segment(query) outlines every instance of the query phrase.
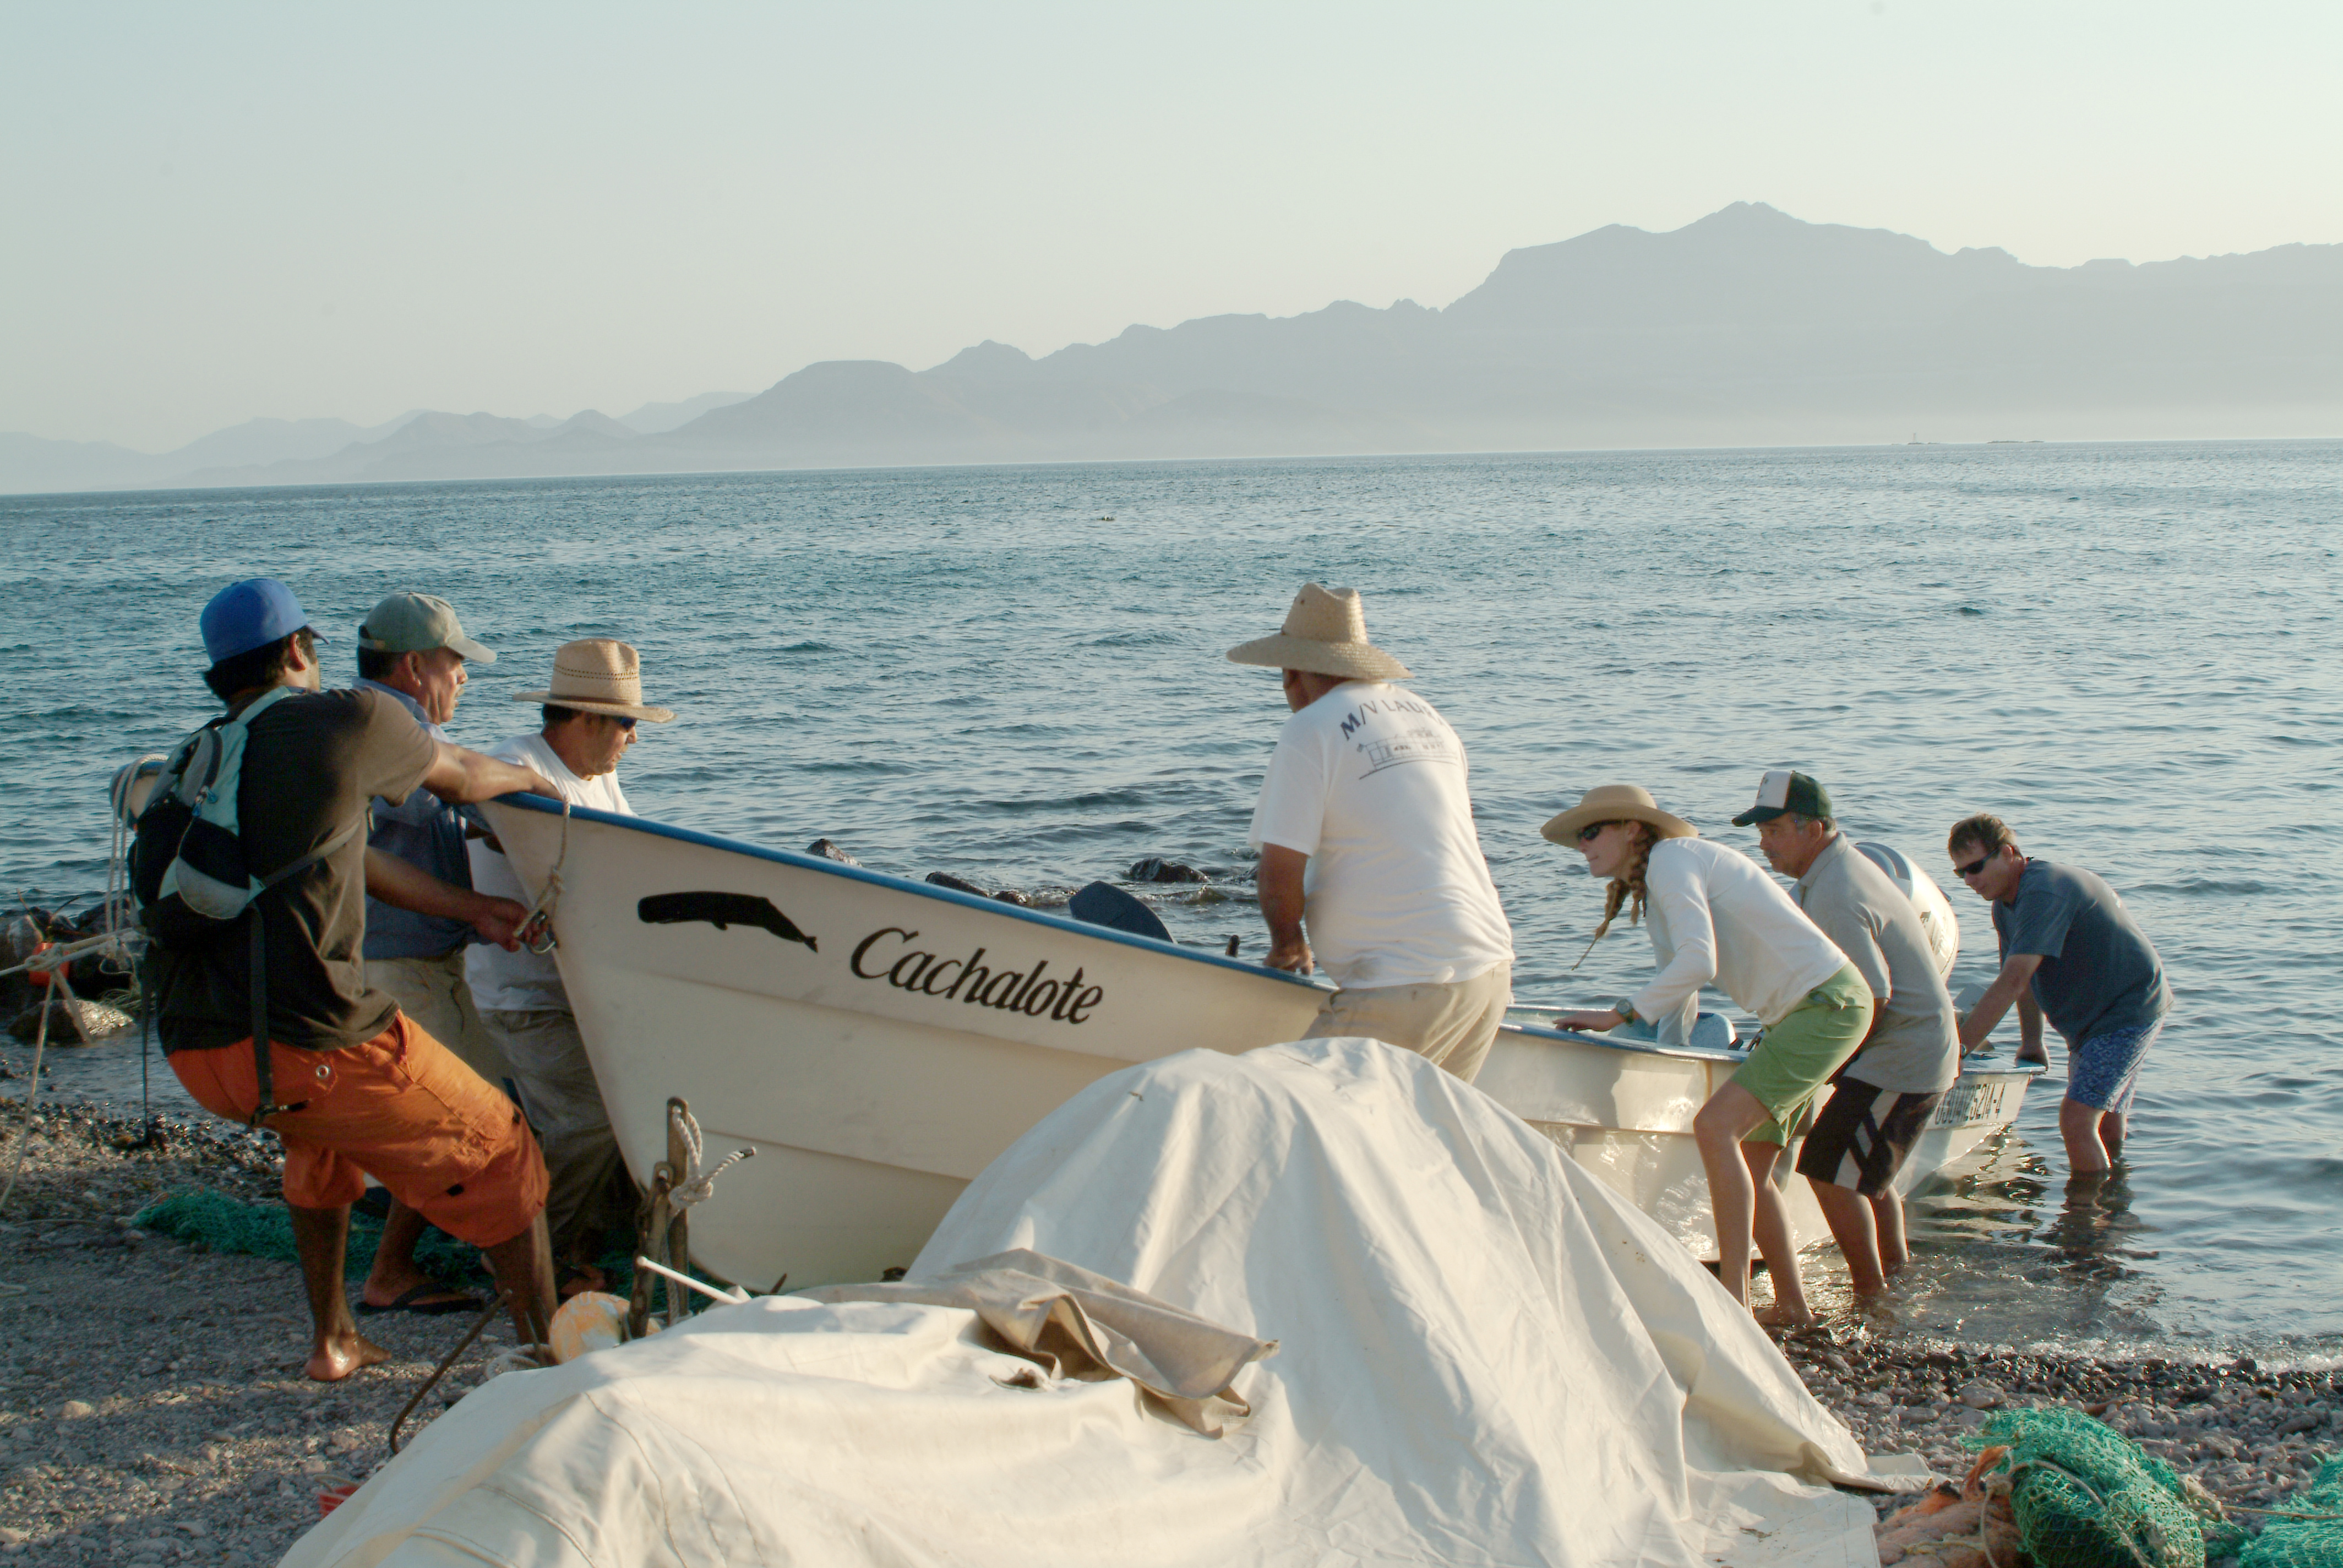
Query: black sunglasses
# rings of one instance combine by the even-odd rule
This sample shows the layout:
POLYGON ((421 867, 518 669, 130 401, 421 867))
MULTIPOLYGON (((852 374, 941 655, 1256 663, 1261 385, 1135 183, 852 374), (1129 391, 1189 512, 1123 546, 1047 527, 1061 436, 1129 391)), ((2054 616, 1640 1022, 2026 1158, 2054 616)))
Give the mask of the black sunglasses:
POLYGON ((630 733, 634 731, 639 720, 633 717, 618 716, 605 716, 615 725, 622 730, 630 733))
POLYGON ((1576 837, 1579 843, 1583 844, 1592 842, 1611 823, 1602 822, 1591 824, 1581 829, 1576 837))
POLYGON ((1976 874, 1994 858, 1994 854, 1988 854, 1978 858, 1966 864, 1955 867, 1956 874, 1964 879, 1970 878, 1976 874))

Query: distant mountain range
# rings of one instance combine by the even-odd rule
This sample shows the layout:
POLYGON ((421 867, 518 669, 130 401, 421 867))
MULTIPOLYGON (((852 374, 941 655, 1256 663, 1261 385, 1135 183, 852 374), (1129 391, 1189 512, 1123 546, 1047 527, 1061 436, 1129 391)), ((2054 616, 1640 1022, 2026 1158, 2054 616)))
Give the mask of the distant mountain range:
POLYGON ((277 484, 1004 461, 1883 442, 1886 440, 2343 436, 2343 246, 2295 246, 2206 259, 2036 268, 1996 248, 1945 254, 1906 235, 1798 221, 1761 204, 1738 204, 1665 235, 1616 226, 1505 256, 1483 284, 1443 308, 1338 303, 1300 317, 1222 316, 1066 347, 1039 359, 990 340, 924 372, 875 360, 809 365, 754 397, 719 393, 612 419, 589 410, 564 421, 419 412, 367 430, 336 420, 254 420, 166 455, 0 434, 0 490, 277 484))

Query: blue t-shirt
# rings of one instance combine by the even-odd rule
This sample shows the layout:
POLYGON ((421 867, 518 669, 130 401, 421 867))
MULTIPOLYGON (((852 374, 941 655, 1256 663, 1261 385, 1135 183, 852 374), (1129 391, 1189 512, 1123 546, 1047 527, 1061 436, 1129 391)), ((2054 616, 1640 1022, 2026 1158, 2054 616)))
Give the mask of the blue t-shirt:
MULTIPOLYGON (((462 813, 426 789, 416 789, 397 807, 378 799, 372 802, 373 819, 367 844, 459 888, 472 888, 462 813)), ((367 900, 363 957, 371 960, 436 958, 461 949, 471 938, 473 929, 466 922, 399 910, 369 897, 367 900)), ((433 740, 448 740, 446 731, 427 719, 420 704, 394 688, 361 678, 355 689, 376 691, 397 700, 433 740)))
POLYGON ((2032 858, 2023 871, 2014 901, 1991 905, 2003 962, 2013 954, 2039 955, 2043 960, 2033 976, 2032 990, 2046 1016, 2072 1045, 2113 1030, 2152 1024, 2169 1009, 2173 998, 2157 951, 2132 920, 2114 889, 2092 872, 2032 858))

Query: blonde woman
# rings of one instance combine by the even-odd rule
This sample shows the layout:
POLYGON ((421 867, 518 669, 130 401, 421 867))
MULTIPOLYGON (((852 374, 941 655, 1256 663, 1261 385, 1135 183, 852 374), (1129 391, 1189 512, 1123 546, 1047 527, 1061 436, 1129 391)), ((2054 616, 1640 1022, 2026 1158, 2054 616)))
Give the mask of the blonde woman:
POLYGON ((1875 998, 1858 971, 1766 873, 1743 854, 1699 838, 1693 825, 1659 809, 1649 792, 1637 785, 1604 785, 1586 791, 1578 805, 1544 824, 1544 837, 1581 851, 1592 875, 1609 883, 1599 940, 1621 913, 1646 925, 1659 969, 1646 988, 1606 1010, 1561 1013, 1557 1028, 1605 1032, 1636 1017, 1650 1020, 1670 1039, 1689 1027, 1702 986, 1713 983, 1765 1025, 1752 1056, 1695 1113, 1694 1132, 1708 1181, 1720 1255, 1720 1280, 1735 1300, 1746 1302, 1752 1233, 1771 1271, 1776 1301, 1765 1322, 1784 1325, 1810 1320, 1781 1198, 1769 1179, 1775 1161, 1808 1115, 1818 1091, 1863 1041, 1871 1023, 1875 998))

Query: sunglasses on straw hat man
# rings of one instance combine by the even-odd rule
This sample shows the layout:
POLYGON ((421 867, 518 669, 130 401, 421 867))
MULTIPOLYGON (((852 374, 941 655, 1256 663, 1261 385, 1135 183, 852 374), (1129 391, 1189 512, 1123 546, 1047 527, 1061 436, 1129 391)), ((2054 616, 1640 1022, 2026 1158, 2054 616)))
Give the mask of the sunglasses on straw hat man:
POLYGON ((666 724, 677 717, 671 709, 643 702, 639 655, 632 646, 614 639, 588 638, 566 643, 556 652, 552 679, 546 690, 514 693, 513 701, 556 706, 620 719, 628 729, 637 719, 666 724))
POLYGON ((1329 589, 1315 582, 1306 583, 1294 598, 1279 633, 1246 642, 1228 651, 1226 658, 1234 663, 1326 675, 1352 680, 1383 681, 1412 678, 1412 672, 1397 659, 1368 640, 1361 596, 1355 588, 1329 589))

